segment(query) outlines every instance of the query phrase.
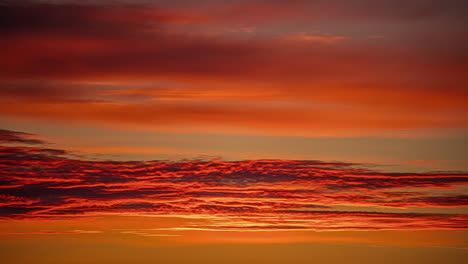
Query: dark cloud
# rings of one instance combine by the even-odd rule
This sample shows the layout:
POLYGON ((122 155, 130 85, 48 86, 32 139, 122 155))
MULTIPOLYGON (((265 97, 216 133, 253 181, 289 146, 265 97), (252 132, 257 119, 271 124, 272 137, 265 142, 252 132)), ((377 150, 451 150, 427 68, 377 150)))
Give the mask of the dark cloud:
POLYGON ((3 35, 18 34, 57 34, 73 36, 75 35, 94 36, 131 36, 136 29, 155 29, 163 23, 178 22, 203 22, 203 18, 198 16, 193 16, 189 14, 173 13, 156 8, 150 8, 146 5, 124 4, 94 5, 73 3, 55 4, 45 2, 41 3, 29 1, 8 1, 5 3, 0 3, 0 31, 3 35))
MULTIPOLYGON (((33 134, 8 130, 0 129, 0 143, 13 143, 34 144, 45 144, 45 142, 37 139, 34 139, 28 138, 34 136, 33 134)), ((11 151, 13 149, 7 149, 11 151)))
MULTIPOLYGON (((169 12, 154 5, 87 5, 65 4, 7 4, 0 7, 0 31, 3 31, 4 38, 0 47, 4 54, 4 62, 0 64, 2 78, 39 78, 60 79, 87 77, 93 79, 98 78, 154 78, 160 75, 186 75, 208 78, 213 76, 234 78, 239 77, 267 80, 273 78, 280 78, 284 81, 300 79, 315 80, 320 77, 325 79, 357 75, 356 68, 365 68, 369 71, 385 70, 395 64, 395 69, 410 67, 413 72, 435 67, 439 70, 441 66, 460 69, 460 58, 466 38, 460 37, 460 32, 450 33, 455 28, 450 24, 429 34, 418 31, 415 37, 431 38, 431 42, 421 47, 422 40, 411 43, 404 41, 398 44, 392 42, 390 46, 348 46, 298 45, 273 39, 254 38, 247 41, 219 36, 207 36, 206 28, 198 31, 170 28, 169 23, 180 21, 197 21, 198 14, 192 19, 181 10, 169 12), (433 52, 426 49, 434 44, 438 52, 433 52)), ((292 6, 290 18, 297 16, 297 12, 304 12, 305 17, 315 17, 308 13, 326 14, 328 9, 337 10, 336 19, 359 10, 353 18, 381 17, 383 13, 391 14, 407 12, 411 15, 429 9, 444 13, 461 12, 457 4, 443 4, 438 8, 416 1, 395 4, 391 1, 372 5, 367 1, 361 4, 351 4, 321 2, 301 3, 310 9, 297 8, 298 3, 261 1, 256 3, 243 3, 222 7, 236 14, 249 14, 249 12, 239 12, 244 9, 251 10, 252 17, 262 17, 255 14, 267 10, 275 18, 292 6)), ((222 14, 222 12, 210 12, 210 14, 222 14)), ((220 15, 227 20, 229 15, 220 15)))

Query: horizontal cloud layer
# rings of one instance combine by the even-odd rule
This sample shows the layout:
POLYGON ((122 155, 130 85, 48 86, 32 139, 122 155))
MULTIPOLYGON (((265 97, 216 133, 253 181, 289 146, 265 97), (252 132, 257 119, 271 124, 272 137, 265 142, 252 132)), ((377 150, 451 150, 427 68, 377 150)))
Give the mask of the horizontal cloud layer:
POLYGON ((468 197, 458 187, 468 184, 468 174, 443 172, 423 173, 386 173, 368 169, 356 168, 358 164, 309 160, 251 160, 230 162, 217 160, 207 161, 152 161, 146 162, 132 161, 126 162, 85 160, 73 158, 66 151, 35 146, 19 146, 18 143, 38 144, 43 142, 30 139, 26 133, 2 130, 2 143, 11 143, 0 147, 0 214, 3 219, 49 218, 107 214, 151 216, 179 216, 201 218, 208 221, 175 229, 246 230, 277 230, 300 229, 326 230, 347 229, 454 229, 467 227, 468 217, 462 214, 394 213, 374 211, 380 208, 424 208, 428 207, 453 208, 468 206, 468 197), (335 206, 346 206, 357 209, 350 211, 337 210, 335 206))
POLYGON ((74 1, 4 1, 0 5, 0 33, 2 37, 0 44, 0 115, 16 118, 42 119, 66 122, 73 121, 100 125, 164 131, 208 130, 220 133, 231 131, 237 133, 295 135, 327 134, 331 135, 368 134, 372 131, 395 129, 467 129, 466 84, 466 48, 468 40, 464 31, 466 4, 460 0, 440 1, 429 5, 424 1, 381 1, 377 4, 365 0, 337 1, 235 1, 231 2, 205 1, 142 1, 147 4, 101 1, 96 4, 78 4, 74 1))

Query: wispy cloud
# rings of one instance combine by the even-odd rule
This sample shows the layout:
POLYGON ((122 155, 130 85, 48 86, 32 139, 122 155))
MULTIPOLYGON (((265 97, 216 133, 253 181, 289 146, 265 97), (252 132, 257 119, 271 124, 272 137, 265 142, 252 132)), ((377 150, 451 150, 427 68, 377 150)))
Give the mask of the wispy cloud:
POLYGON ((285 36, 284 39, 289 40, 304 41, 313 42, 330 43, 334 43, 340 41, 342 41, 348 39, 348 37, 342 36, 321 35, 314 35, 302 33, 293 35, 287 36, 285 36))
POLYGON ((43 144, 46 142, 37 139, 33 139, 29 137, 33 135, 32 134, 7 130, 0 129, 0 143, 13 143, 34 144, 43 144))
POLYGON ((34 235, 60 235, 89 234, 95 234, 102 233, 102 231, 92 230, 71 230, 69 231, 48 231, 28 232, 0 232, 0 236, 22 235, 29 235, 27 236, 34 235))
POLYGON ((183 7, 174 2, 158 1, 152 4, 133 4, 129 1, 98 1, 94 4, 78 4, 74 1, 6 1, 0 2, 0 35, 0 115, 14 118, 51 120, 67 123, 71 121, 104 126, 123 126, 139 129, 166 131, 208 130, 220 133, 239 133, 310 136, 313 132, 322 135, 379 134, 382 130, 466 129, 466 67, 465 52, 468 40, 463 25, 466 6, 460 0, 442 1, 429 5, 421 1, 403 1, 382 1, 377 5, 371 1, 243 1, 232 3, 213 1, 184 1, 183 7), (174 84, 140 88, 141 82, 174 84), (420 24, 413 21, 426 21, 433 30, 420 30, 420 24), (99 82, 117 84, 114 90, 105 85, 92 85, 99 82), (368 36, 386 36, 378 41, 368 36))

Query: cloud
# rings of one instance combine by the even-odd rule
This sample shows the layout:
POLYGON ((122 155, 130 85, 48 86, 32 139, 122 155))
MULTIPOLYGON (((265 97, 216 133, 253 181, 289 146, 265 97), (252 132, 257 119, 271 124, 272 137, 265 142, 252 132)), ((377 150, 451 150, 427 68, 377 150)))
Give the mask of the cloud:
POLYGON ((61 235, 80 234, 95 234, 100 233, 103 231, 91 230, 73 230, 69 231, 49 231, 29 232, 0 232, 0 236, 20 235, 61 235))
MULTIPOLYGON (((341 0, 316 0, 312 1, 302 0, 290 2, 286 2, 279 0, 256 0, 254 1, 236 1, 236 3, 228 5, 219 4, 212 7, 218 11, 219 20, 224 20, 229 19, 233 21, 248 23, 274 23, 280 21, 296 21, 300 20, 313 21, 350 21, 354 22, 361 21, 371 21, 375 23, 381 21, 416 21, 425 20, 433 18, 444 18, 463 17, 463 10, 466 10, 467 6, 462 0, 450 0, 442 2, 428 3, 424 1, 412 0, 407 1, 401 0, 383 0, 376 3, 371 0, 353 0, 349 1, 341 0)), ((208 5, 204 8, 210 8, 208 5)))
POLYGON ((308 136, 320 134, 343 135, 356 133, 365 134, 374 134, 384 130, 445 128, 449 129, 462 129, 466 127, 467 116, 460 114, 451 115, 443 114, 438 111, 418 111, 409 113, 399 110, 392 112, 387 109, 376 110, 371 112, 364 109, 344 111, 345 106, 318 108, 311 105, 290 105, 278 103, 265 104, 244 104, 241 108, 238 104, 220 103, 148 102, 139 103, 111 101, 109 102, 40 102, 6 103, 0 105, 0 111, 3 115, 15 118, 80 123, 111 127, 124 127, 134 130, 148 130, 164 132, 203 132, 237 134, 296 135, 308 136))
POLYGON ((295 34, 297 35, 293 35, 285 37, 286 40, 293 40, 313 42, 329 43, 333 43, 347 39, 347 37, 341 36, 318 35, 299 34, 295 34))
POLYGON ((8 130, 0 129, 0 143, 13 143, 34 144, 43 144, 46 142, 36 139, 34 139, 28 138, 34 135, 32 134, 22 132, 12 131, 8 130))
POLYGON ((0 24, 0 32, 5 35, 30 34, 51 34, 94 36, 97 34, 107 34, 107 36, 127 35, 136 28, 154 30, 163 23, 186 23, 193 22, 202 23, 207 22, 207 18, 196 15, 170 12, 171 11, 158 8, 150 8, 146 5, 124 4, 97 5, 70 3, 59 4, 45 3, 35 3, 31 1, 6 1, 6 3, 0 4, 0 16, 2 16, 2 20, 0 24))
MULTIPOLYGON (((188 2, 186 8, 166 3, 141 5, 111 4, 105 1, 94 5, 83 5, 66 2, 59 4, 8 1, 0 6, 0 30, 2 37, 0 44, 0 114, 8 117, 97 124, 104 126, 121 126, 162 131, 203 130, 208 126, 217 133, 241 133, 278 135, 345 134, 401 129, 466 129, 466 59, 465 48, 468 40, 457 25, 461 24, 456 14, 465 6, 456 1, 437 3, 435 9, 419 1, 412 1, 403 8, 389 0, 377 5, 364 1, 297 1, 293 4, 282 1, 255 1, 251 3, 241 1, 234 5, 212 3, 208 7, 198 8, 199 2, 188 2), (332 13, 331 19, 338 28, 325 32, 312 30, 297 36, 288 29, 288 22, 299 13, 312 11, 322 14, 332 13), (236 16, 242 14, 254 17, 263 12, 273 20, 288 13, 286 21, 274 30, 257 25, 238 25, 236 16), (430 32, 413 25, 396 29, 393 19, 412 16, 419 17, 443 16, 430 32), (360 19, 377 19, 381 16, 393 22, 366 32, 364 39, 346 26, 362 23, 360 19), (248 38, 225 34, 226 28, 254 28, 256 35, 248 38), (385 36, 385 40, 370 40, 367 36, 376 34, 385 36), (209 7, 220 12, 204 13, 209 7)), ((410 22, 402 19, 405 26, 410 22)))
MULTIPOLYGON (((443 74, 454 73, 451 69, 459 69, 466 39, 457 32, 452 32, 454 21, 443 27, 450 29, 427 34, 417 33, 415 37, 431 38, 432 42, 420 45, 423 40, 414 42, 401 41, 390 45, 377 46, 370 42, 332 47, 313 46, 298 49, 297 44, 291 43, 286 45, 280 41, 272 41, 271 34, 246 41, 226 36, 206 37, 211 29, 199 26, 195 8, 188 14, 182 9, 161 8, 156 5, 87 5, 65 4, 37 4, 9 4, 1 6, 2 23, 0 29, 4 36, 0 49, 3 59, 0 65, 2 78, 75 79, 153 79, 159 77, 210 79, 223 77, 236 79, 240 77, 252 79, 268 80, 272 78, 287 81, 298 79, 315 80, 321 76, 328 80, 335 73, 347 80, 363 68, 377 75, 377 70, 411 68, 413 74, 418 70, 425 70, 437 66, 434 70, 446 69, 443 74), (195 24, 187 28, 172 26, 177 21, 187 21, 195 24), (436 49, 444 52, 431 52, 431 47, 436 49)), ((292 6, 292 17, 302 10, 295 4, 275 1, 259 2, 260 6, 276 7, 272 15, 279 15, 292 6)), ((387 10, 389 14, 411 10, 411 5, 405 3, 406 9, 399 8, 392 2, 387 2, 363 13, 374 15, 380 9, 387 10)), ((313 42, 331 41, 336 42, 344 37, 334 34, 327 36, 320 35, 302 36, 313 42)), ((335 11, 327 3, 319 1, 309 7, 317 14, 315 4, 335 11)), ((235 6, 227 5, 222 7, 236 14, 244 14, 247 12, 237 12, 235 6)), ((425 10, 428 6, 415 3, 413 10, 425 10)), ((358 9, 354 3, 339 9, 358 9)), ((252 8, 257 12, 264 12, 270 8, 252 8)), ((275 34, 289 36, 291 32, 279 32, 275 34)), ((449 5, 451 10, 459 12, 460 8, 449 5)), ((356 17, 366 17, 359 13, 356 17)), ((357 6, 369 6, 365 3, 357 6)), ((230 16, 222 15, 226 20, 230 16)), ((220 12, 209 12, 214 15, 220 12)))
MULTIPOLYGON (((301 229, 324 230, 347 229, 452 229, 465 228, 468 220, 465 214, 384 213, 372 211, 376 208, 461 208, 468 205, 467 197, 456 188, 468 184, 468 175, 464 173, 437 172, 429 173, 386 173, 357 167, 361 164, 309 160, 181 161, 150 161, 146 162, 132 161, 95 161, 69 158, 68 152, 37 147, 2 146, 0 150, 0 175, 1 179, 0 216, 4 219, 51 218, 107 214, 134 215, 204 217, 210 222, 184 228, 219 230, 272 230, 301 229), (336 210, 334 206, 353 206, 365 211, 353 212, 336 210), (436 191, 452 188, 451 194, 441 195, 436 191)), ((27 134, 5 130, 6 134, 17 135, 11 141, 22 140, 27 134)))

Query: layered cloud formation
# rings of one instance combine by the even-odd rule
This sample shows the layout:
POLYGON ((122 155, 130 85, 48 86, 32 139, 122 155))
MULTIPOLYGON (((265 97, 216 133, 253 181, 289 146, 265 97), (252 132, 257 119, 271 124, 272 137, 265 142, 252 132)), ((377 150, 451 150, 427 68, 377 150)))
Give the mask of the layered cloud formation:
POLYGON ((460 208, 468 206, 468 198, 461 188, 468 183, 468 174, 443 172, 421 173, 385 173, 369 169, 357 168, 357 164, 308 160, 251 160, 230 162, 217 160, 205 161, 160 161, 138 162, 95 161, 73 158, 65 151, 44 147, 44 142, 32 138, 30 134, 0 129, 0 141, 4 144, 0 148, 0 214, 3 219, 57 218, 96 215, 179 216, 205 220, 177 228, 177 230, 287 230, 293 229, 330 230, 427 229, 458 229, 467 227, 468 216, 461 214, 413 213, 415 209, 434 208, 460 208), (402 213, 385 212, 380 209, 396 209, 413 208, 402 213), (346 206, 352 210, 338 210, 339 206, 346 206))
MULTIPOLYGON (((0 118, 14 122, 22 120, 80 124, 130 130, 186 133, 306 136, 416 135, 437 134, 468 128, 467 87, 466 19, 467 4, 461 0, 432 1, 406 0, 335 0, 295 1, 257 0, 219 1, 211 0, 102 1, 80 4, 75 1, 22 1, 0 1, 0 118)), ((466 188, 468 176, 465 172, 395 173, 380 172, 367 164, 312 160, 176 161, 98 161, 81 157, 62 149, 49 148, 48 143, 21 132, 0 129, 0 216, 4 219, 43 219, 103 215, 174 216, 199 220, 176 227, 180 230, 297 230, 461 229, 467 227, 466 207, 468 203, 466 188)))
POLYGON ((453 129, 467 129, 466 86, 466 47, 468 43, 465 32, 467 6, 463 1, 455 0, 432 2, 414 0, 406 1, 319 1, 240 1, 226 1, 130 1, 95 1, 91 4, 78 4, 73 1, 1 1, 0 6, 0 58, 0 114, 7 117, 84 123, 105 126, 164 131, 209 131, 219 133, 238 133, 286 135, 335 135, 378 134, 383 130, 453 129))

